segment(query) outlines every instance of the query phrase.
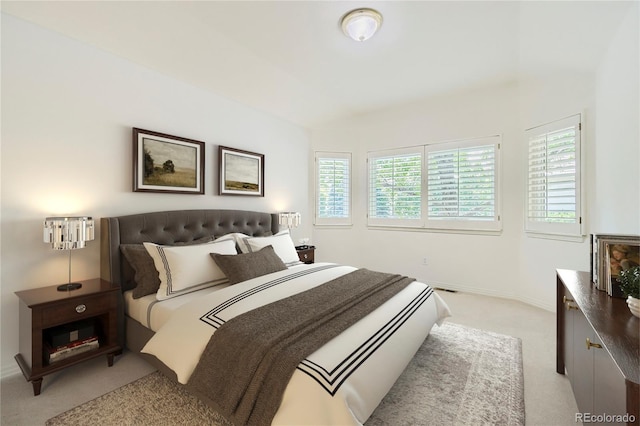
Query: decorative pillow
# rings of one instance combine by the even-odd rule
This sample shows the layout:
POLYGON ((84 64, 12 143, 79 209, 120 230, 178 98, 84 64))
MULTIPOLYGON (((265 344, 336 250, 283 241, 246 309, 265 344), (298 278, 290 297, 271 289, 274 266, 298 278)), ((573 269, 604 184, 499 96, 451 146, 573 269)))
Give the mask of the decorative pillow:
MULTIPOLYGON (((121 244, 120 249, 132 270, 133 270, 133 282, 131 286, 133 289, 133 298, 136 299, 151 294, 157 293, 160 283, 158 273, 153 260, 146 249, 142 244, 121 244)), ((209 236, 185 243, 176 243, 175 246, 180 246, 200 244, 211 242, 212 238, 209 236)), ((124 264, 122 268, 127 268, 124 264)))
POLYGON ((204 244, 178 247, 164 246, 151 243, 143 243, 154 262, 155 267, 159 273, 160 285, 156 295, 157 300, 163 300, 189 292, 216 285, 227 281, 226 276, 215 263, 210 260, 209 253, 213 252, 223 254, 236 254, 235 241, 231 239, 223 239, 204 244))
POLYGON ((148 253, 145 247, 141 244, 127 244, 120 246, 121 251, 131 267, 134 271, 134 278, 135 286, 132 291, 133 298, 136 299, 151 294, 156 293, 160 285, 160 281, 153 260, 148 253))
POLYGON ((228 239, 233 239, 236 244, 236 249, 237 253, 242 253, 240 245, 242 240, 250 237, 249 235, 241 233, 230 233, 222 236, 216 239, 216 241, 228 239))
POLYGON ((269 245, 255 252, 233 255, 228 255, 213 253, 210 254, 216 263, 228 278, 230 283, 234 284, 267 274, 287 269, 287 267, 275 252, 272 246, 269 245))
POLYGON ((273 246, 274 251, 286 265, 291 265, 300 263, 298 255, 288 230, 284 230, 275 235, 266 237, 247 237, 240 240, 238 244, 242 252, 245 253, 255 252, 269 245, 273 246))

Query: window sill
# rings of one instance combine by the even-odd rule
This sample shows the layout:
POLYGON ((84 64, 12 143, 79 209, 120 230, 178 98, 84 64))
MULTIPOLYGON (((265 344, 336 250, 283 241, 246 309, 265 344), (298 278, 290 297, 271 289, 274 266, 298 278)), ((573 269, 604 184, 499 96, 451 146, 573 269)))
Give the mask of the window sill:
POLYGON ((349 228, 353 227, 353 223, 345 224, 319 224, 315 223, 312 225, 316 228, 328 229, 332 228, 339 229, 349 228))
POLYGON ((498 236, 502 234, 502 230, 485 230, 463 229, 447 229, 415 227, 397 226, 378 226, 368 225, 367 229, 371 230, 388 231, 397 231, 399 230, 409 232, 425 232, 430 233, 453 234, 481 235, 490 236, 498 236))
POLYGON ((526 236, 532 238, 553 240, 571 242, 581 243, 585 241, 586 236, 582 235, 575 235, 559 234, 545 233, 537 232, 525 231, 526 236))

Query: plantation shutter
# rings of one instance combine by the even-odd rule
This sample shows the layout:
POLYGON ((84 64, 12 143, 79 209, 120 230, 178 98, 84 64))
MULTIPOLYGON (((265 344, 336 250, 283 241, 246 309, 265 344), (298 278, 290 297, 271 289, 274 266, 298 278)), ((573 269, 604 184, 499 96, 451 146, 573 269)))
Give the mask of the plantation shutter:
POLYGON ((556 234, 581 235, 581 202, 580 149, 581 129, 580 114, 565 119, 527 130, 528 146, 527 204, 526 213, 527 231, 556 234))
POLYGON ((368 214, 368 221, 370 225, 406 226, 413 226, 420 225, 422 220, 422 177, 423 147, 369 153, 368 162, 369 193, 368 214))
POLYGON ((318 152, 316 155, 316 224, 335 225, 343 225, 351 223, 351 153, 328 153, 318 152))
POLYGON ((428 219, 449 218, 456 218, 461 220, 486 218, 493 219, 495 215, 495 188, 496 180, 495 171, 495 150, 493 145, 428 152, 428 219))
POLYGON ((483 138, 430 145, 426 147, 427 153, 427 227, 456 229, 499 230, 501 225, 498 209, 499 195, 498 191, 499 179, 499 166, 498 155, 500 147, 500 135, 483 138))
POLYGON ((396 226, 431 229, 470 231, 501 231, 500 202, 500 135, 426 145, 396 150, 369 152, 368 157, 368 226, 396 226))

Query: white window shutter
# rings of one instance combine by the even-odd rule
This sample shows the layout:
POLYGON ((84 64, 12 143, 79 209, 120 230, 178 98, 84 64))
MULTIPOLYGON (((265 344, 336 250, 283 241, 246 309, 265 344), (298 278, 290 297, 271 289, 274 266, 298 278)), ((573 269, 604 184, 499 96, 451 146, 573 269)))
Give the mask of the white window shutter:
POLYGON ((575 236, 581 236, 583 227, 581 215, 582 192, 581 183, 581 116, 579 114, 541 126, 526 130, 528 143, 527 172, 526 232, 575 236))
POLYGON ((316 175, 316 211, 315 224, 320 225, 351 225, 351 153, 339 153, 317 152, 315 157, 316 175))
POLYGON ((368 221, 369 225, 394 226, 422 226, 422 179, 423 147, 373 152, 369 153, 368 160, 368 175, 369 183, 368 206, 368 221))
POLYGON ((431 228, 493 231, 502 229, 499 208, 500 160, 499 162, 500 136, 488 137, 430 145, 426 146, 427 154, 427 206, 428 210, 426 226, 431 228))

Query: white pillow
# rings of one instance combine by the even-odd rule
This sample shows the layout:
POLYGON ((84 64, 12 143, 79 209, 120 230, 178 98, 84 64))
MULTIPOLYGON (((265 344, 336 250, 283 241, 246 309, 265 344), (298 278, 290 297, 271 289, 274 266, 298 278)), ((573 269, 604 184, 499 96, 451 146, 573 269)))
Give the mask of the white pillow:
POLYGON ((241 249, 239 253, 245 253, 245 252, 241 250, 244 245, 242 241, 245 239, 250 237, 249 235, 241 233, 230 233, 222 236, 216 239, 215 241, 220 241, 224 240, 231 239, 235 242, 237 249, 241 249))
POLYGON ((285 264, 289 266, 300 262, 295 246, 287 230, 280 232, 276 235, 264 237, 247 237, 239 240, 239 247, 243 253, 251 252, 255 252, 269 245, 271 245, 276 253, 282 260, 285 264))
POLYGON ((158 271, 160 280, 160 286, 156 295, 157 300, 162 300, 225 282, 227 278, 210 256, 209 253, 230 254, 237 254, 235 240, 231 239, 226 239, 222 241, 214 241, 209 243, 189 246, 164 246, 146 242, 144 246, 154 261, 154 265, 158 271))

